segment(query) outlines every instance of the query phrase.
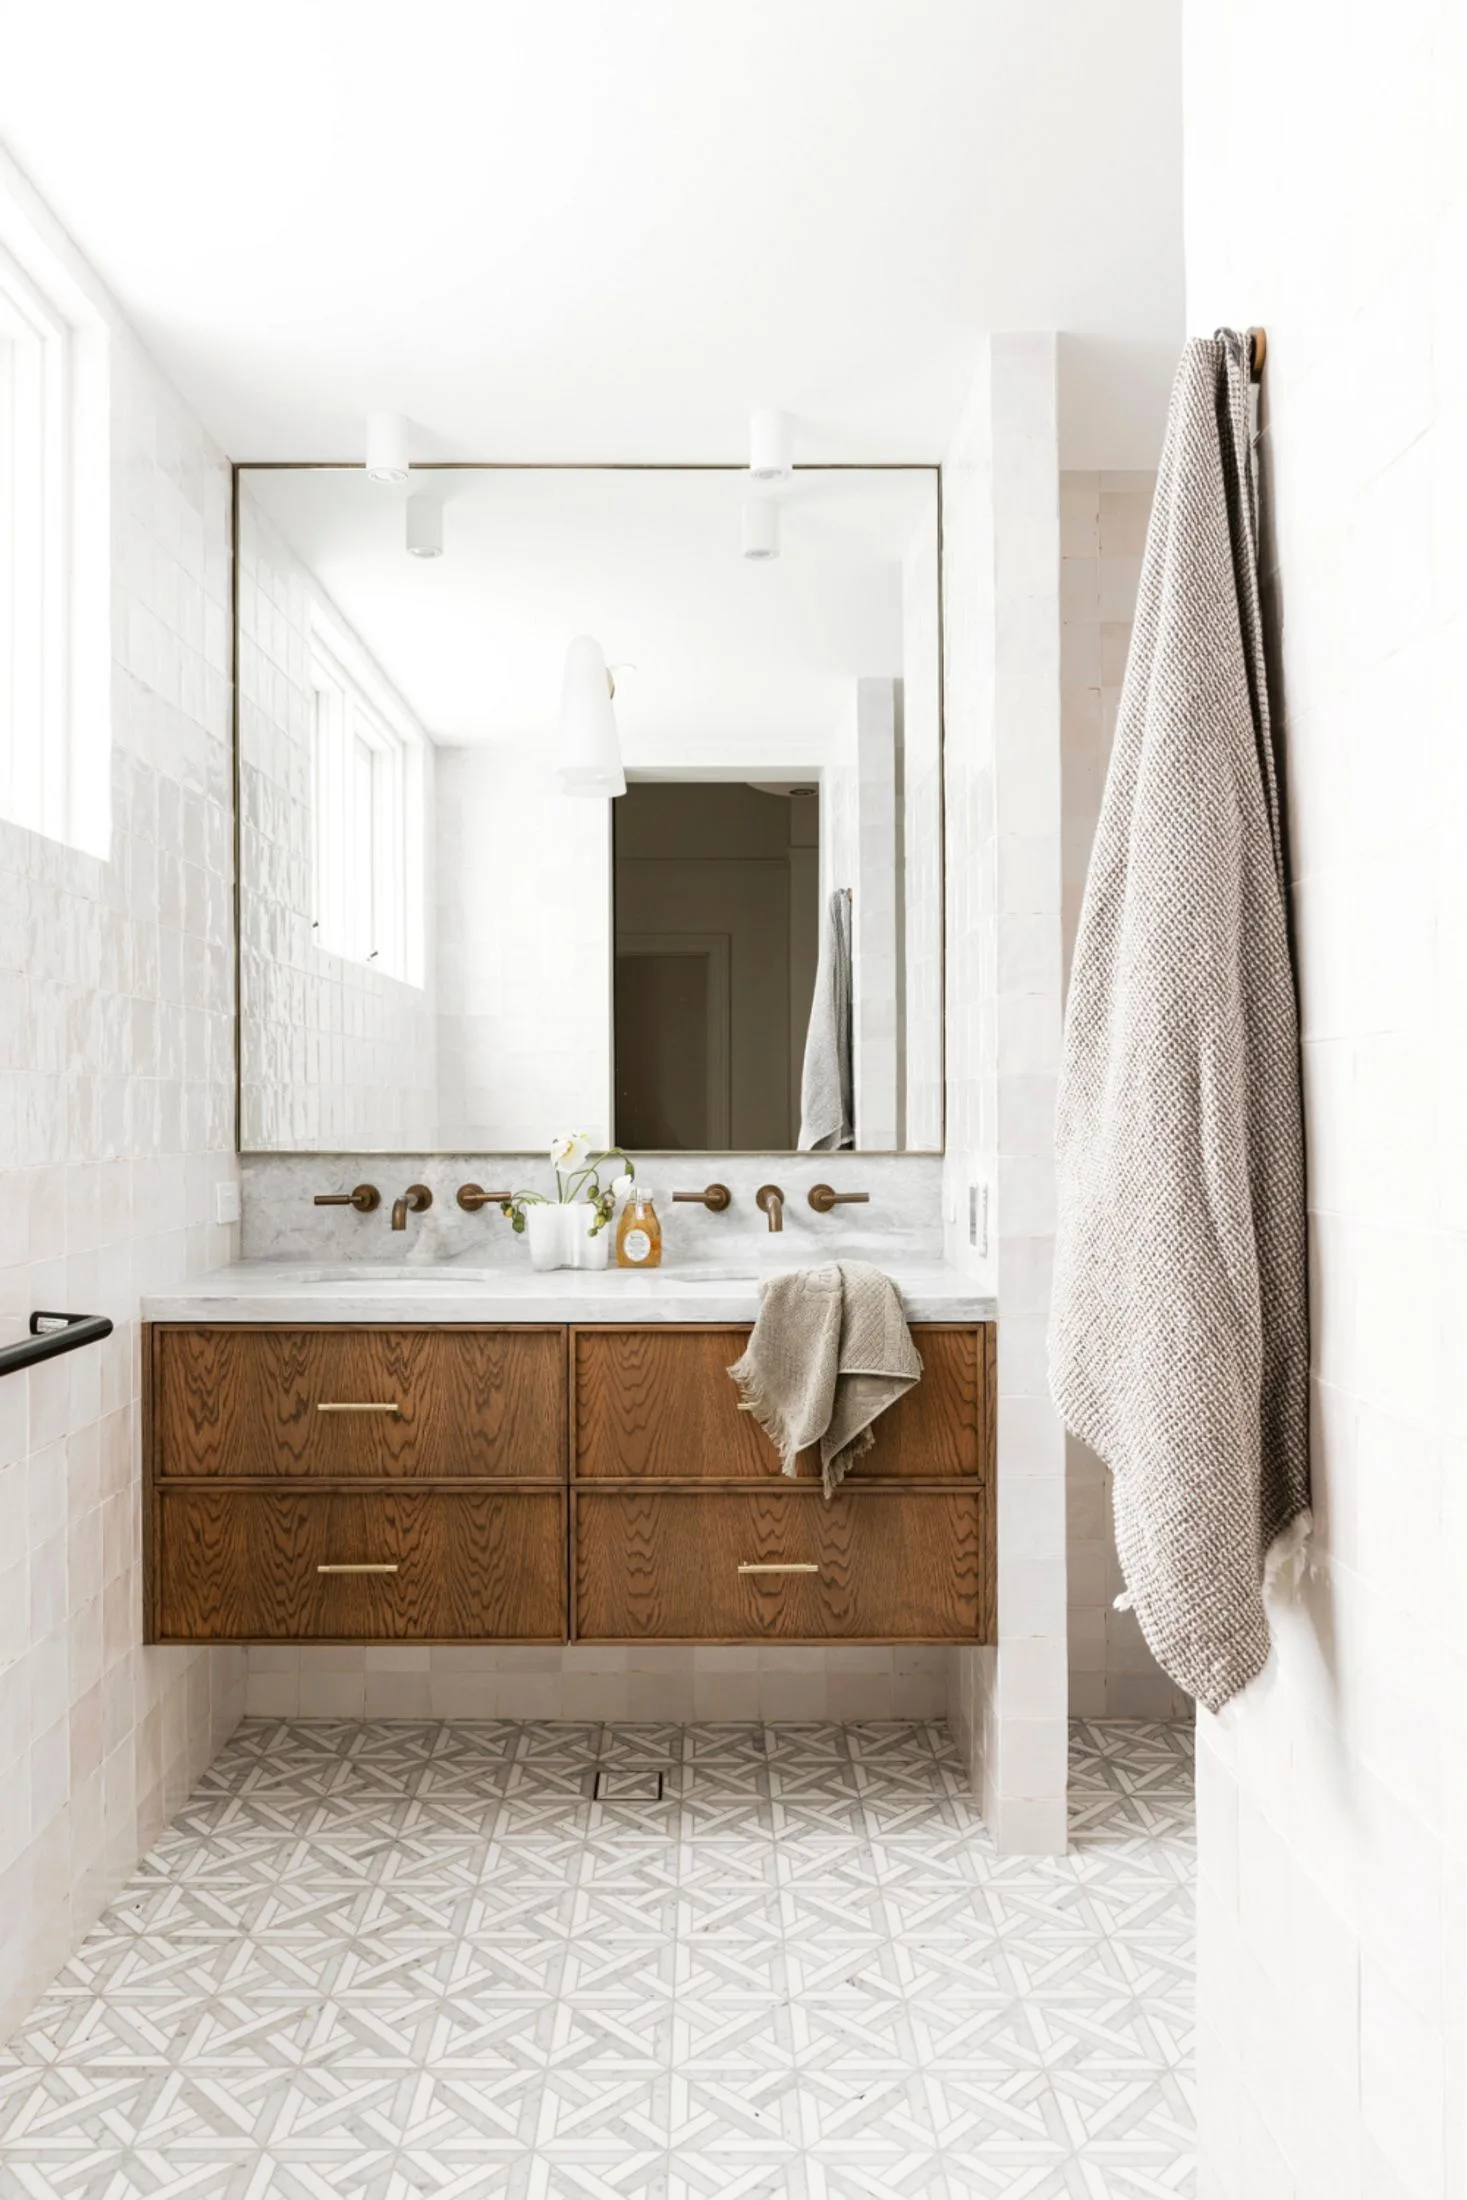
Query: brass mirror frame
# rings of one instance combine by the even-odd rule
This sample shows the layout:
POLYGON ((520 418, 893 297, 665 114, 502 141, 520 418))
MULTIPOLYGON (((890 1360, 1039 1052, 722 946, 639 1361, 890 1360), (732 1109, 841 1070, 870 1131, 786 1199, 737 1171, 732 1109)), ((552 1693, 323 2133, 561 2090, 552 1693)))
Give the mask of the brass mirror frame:
MULTIPOLYGON (((233 878, 232 903, 234 1003, 234 1147, 240 1158, 293 1158, 317 1153, 322 1160, 346 1156, 310 1148, 246 1148, 243 1143, 242 978, 242 840, 239 663, 239 577, 241 476, 258 473, 322 471, 365 472, 364 460, 238 460, 230 462, 230 724, 233 878)), ((877 1158, 935 1158, 945 1153, 947 1144, 947 1037, 946 658, 943 477, 939 462, 890 460, 795 464, 793 474, 866 473, 931 473, 935 494, 938 745, 939 923, 939 1015, 940 1141, 937 1147, 851 1150, 877 1158)), ((413 462, 413 474, 521 472, 696 473, 748 474, 746 464, 727 461, 696 462, 475 460, 413 462)), ((753 1149, 646 1151, 646 1156, 695 1163, 701 1159, 742 1158, 753 1149)), ((463 1149, 413 1148, 426 1159, 455 1157, 463 1149)), ((801 1149, 779 1149, 779 1158, 799 1158, 801 1149)), ((361 1154, 387 1153, 387 1148, 360 1148, 361 1154)))

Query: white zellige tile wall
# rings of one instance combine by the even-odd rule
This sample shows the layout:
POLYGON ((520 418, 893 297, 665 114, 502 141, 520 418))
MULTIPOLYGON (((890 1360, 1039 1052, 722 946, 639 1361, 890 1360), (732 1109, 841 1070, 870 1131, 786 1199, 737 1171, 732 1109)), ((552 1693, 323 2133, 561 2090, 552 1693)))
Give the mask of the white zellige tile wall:
MULTIPOLYGON (((1064 472, 1061 477, 1061 714, 1063 950, 1067 978, 1093 838, 1111 750, 1155 479, 1150 472, 1064 472)), ((1191 1700, 1162 1674, 1150 1652, 1133 1611, 1114 1609, 1124 1585, 1114 1541, 1109 1474, 1087 1446, 1067 1436, 1068 1669, 1071 1714, 1075 1716, 1172 1718, 1190 1714, 1191 1700)))
MULTIPOLYGON (((372 666, 370 653, 266 517, 244 478, 241 485, 239 577, 241 802, 242 1143, 245 1149, 348 1148, 365 1142, 434 1145, 438 1134, 432 915, 426 925, 425 982, 413 985, 318 947, 314 938, 310 833, 313 614, 318 614, 372 666)), ((424 744, 425 841, 432 830, 434 750, 424 744)))
POLYGON ((944 1168, 949 1255, 1001 1293, 1002 1328, 998 1361, 998 1649, 954 1652, 951 1717, 998 1844, 1009 1852, 1063 1853, 1066 1843, 1065 1473, 1063 1435, 1048 1398, 1043 1344, 1054 1231, 1053 1110, 1060 1034, 1061 960, 1059 505, 1055 337, 1041 334, 993 337, 984 346, 973 391, 944 465, 948 868, 948 1148, 944 1168), (967 1186, 980 1180, 989 1187, 989 1255, 969 1243, 967 1186))
POLYGON ((1467 170, 1467 13, 1443 1, 1330 15, 1299 0, 1220 7, 1188 0, 1186 82, 1188 325, 1257 320, 1270 338, 1262 401, 1266 576, 1286 738, 1293 911, 1300 976, 1311 1217, 1315 1554, 1300 1595, 1273 1606, 1273 1665, 1228 1713, 1199 1718, 1200 2109, 1204 2200, 1461 2200, 1467 2188, 1467 1239, 1467 787, 1462 674, 1467 633, 1467 170))
POLYGON ((0 1336, 14 1340, 34 1307, 105 1312, 117 1326, 108 1342, 0 1382, 0 2032, 7 2030, 46 1983, 166 1822, 237 1720, 243 1701, 243 1652, 145 1649, 141 1645, 138 1297, 228 1259, 234 1233, 211 1223, 214 1184, 233 1178, 228 470, 12 167, 0 157, 0 208, 20 206, 111 323, 112 843, 108 862, 0 824, 0 1336))

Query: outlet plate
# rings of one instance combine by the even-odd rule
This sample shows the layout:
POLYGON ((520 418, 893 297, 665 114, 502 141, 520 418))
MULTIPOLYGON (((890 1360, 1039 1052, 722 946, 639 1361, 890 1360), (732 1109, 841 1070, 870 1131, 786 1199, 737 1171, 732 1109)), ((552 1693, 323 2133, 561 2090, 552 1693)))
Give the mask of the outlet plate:
POLYGON ((241 1213, 239 1183, 234 1180, 216 1182, 214 1189, 215 1222, 219 1225, 231 1225, 239 1222, 241 1213))
POLYGON ((968 1185, 968 1234, 970 1246, 982 1257, 987 1257, 989 1232, 989 1188, 986 1180, 979 1180, 968 1185))

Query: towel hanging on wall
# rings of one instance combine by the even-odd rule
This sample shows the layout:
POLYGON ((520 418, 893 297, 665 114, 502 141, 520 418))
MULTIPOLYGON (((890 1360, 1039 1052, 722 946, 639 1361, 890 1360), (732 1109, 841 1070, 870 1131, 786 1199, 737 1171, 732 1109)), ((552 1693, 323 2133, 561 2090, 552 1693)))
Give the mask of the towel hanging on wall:
POLYGON ((1146 1640, 1167 1674, 1214 1710, 1248 1684, 1269 1655, 1263 1581, 1308 1535, 1308 1339, 1304 1168, 1297 1003, 1288 943, 1280 818, 1258 601, 1256 501, 1248 407, 1250 349, 1238 333, 1188 343, 1174 384, 1115 739, 1079 924, 1067 1011, 1057 1122, 1058 1227, 1050 1341, 1051 1385, 1063 1421, 1112 1468, 1118 1554, 1146 1640))

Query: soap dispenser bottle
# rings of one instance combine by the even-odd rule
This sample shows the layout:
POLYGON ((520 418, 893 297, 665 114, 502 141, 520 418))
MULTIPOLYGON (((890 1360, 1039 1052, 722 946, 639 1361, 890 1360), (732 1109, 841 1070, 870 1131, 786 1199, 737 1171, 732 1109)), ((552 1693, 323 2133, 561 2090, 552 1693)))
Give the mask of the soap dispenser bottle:
POLYGON ((618 1268, 645 1269, 660 1266, 662 1249, 662 1230, 655 1211, 651 1189, 639 1183, 635 1185, 627 1200, 617 1226, 616 1257, 618 1268))

